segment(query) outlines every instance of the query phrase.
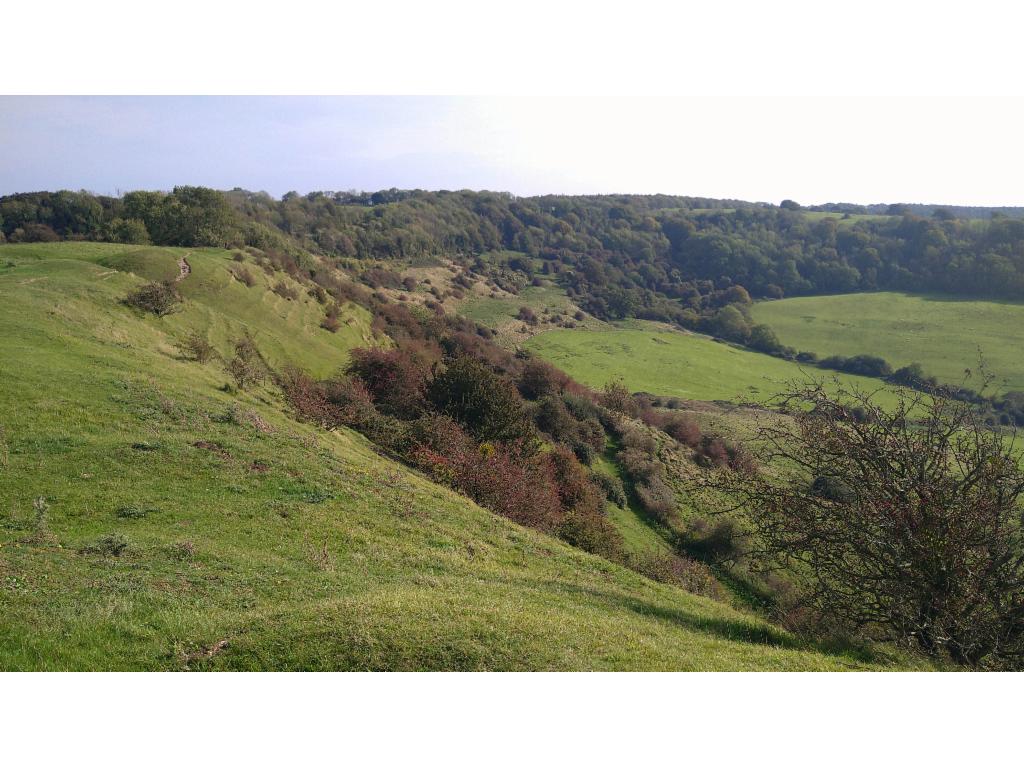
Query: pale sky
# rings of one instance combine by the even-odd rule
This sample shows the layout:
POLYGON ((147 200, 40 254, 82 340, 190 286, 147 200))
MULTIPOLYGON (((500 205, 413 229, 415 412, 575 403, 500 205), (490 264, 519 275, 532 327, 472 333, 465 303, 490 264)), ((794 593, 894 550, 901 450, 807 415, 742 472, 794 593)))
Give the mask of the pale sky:
POLYGON ((108 194, 135 189, 168 189, 179 183, 266 191, 276 196, 288 191, 400 188, 504 190, 523 195, 550 193, 664 193, 777 202, 787 197, 806 204, 830 202, 913 202, 976 205, 1024 205, 1024 155, 1021 151, 1022 108, 1018 99, 960 93, 938 98, 935 93, 869 96, 836 90, 804 92, 792 85, 741 97, 707 92, 629 98, 613 94, 583 97, 0 97, 0 193, 68 188, 108 194))

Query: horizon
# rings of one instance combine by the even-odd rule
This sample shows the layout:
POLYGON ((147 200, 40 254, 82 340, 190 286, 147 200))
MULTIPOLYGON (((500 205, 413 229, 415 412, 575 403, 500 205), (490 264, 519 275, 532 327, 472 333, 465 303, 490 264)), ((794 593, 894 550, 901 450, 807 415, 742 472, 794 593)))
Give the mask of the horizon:
POLYGON ((873 104, 859 119, 849 117, 847 103, 827 98, 812 101, 751 99, 740 106, 718 96, 701 97, 690 107, 648 97, 584 97, 558 100, 547 97, 163 97, 17 97, 0 97, 0 194, 66 189, 113 196, 134 189, 168 190, 181 183, 227 190, 265 191, 276 199, 293 190, 356 190, 499 191, 522 197, 550 195, 668 195, 777 204, 787 198, 807 206, 847 203, 855 205, 901 204, 987 208, 1024 208, 1024 196, 1014 182, 1024 171, 1024 158, 1011 151, 1013 119, 999 113, 1006 105, 979 103, 960 121, 912 98, 873 104), (752 112, 765 118, 749 130, 752 112), (891 116, 888 122, 873 119, 877 113, 891 116))
MULTIPOLYGON (((820 208, 832 206, 856 206, 868 208, 882 206, 912 206, 928 208, 974 209, 981 210, 1024 210, 1024 205, 974 205, 951 202, 888 200, 869 202, 860 202, 848 200, 831 200, 821 203, 804 203, 785 196, 778 202, 740 198, 735 196, 717 197, 696 194, 655 192, 621 192, 575 193, 544 192, 526 195, 520 195, 508 190, 476 188, 439 188, 397 187, 367 188, 290 190, 276 195, 261 189, 249 189, 237 185, 229 188, 210 187, 223 194, 240 192, 251 195, 266 195, 279 202, 287 195, 294 194, 303 197, 320 194, 325 195, 349 194, 362 195, 394 190, 401 192, 417 192, 429 194, 453 194, 462 193, 508 195, 515 199, 534 199, 546 197, 573 197, 586 198, 609 197, 675 197, 689 199, 702 199, 720 202, 741 202, 756 206, 779 207, 781 202, 788 201, 796 202, 805 208, 820 208)), ((98 197, 122 198, 126 195, 135 192, 154 192, 170 194, 174 188, 188 186, 201 187, 206 185, 178 183, 162 188, 116 188, 113 194, 86 188, 74 189, 64 187, 29 189, 0 193, 0 197, 63 192, 83 193, 98 197)))

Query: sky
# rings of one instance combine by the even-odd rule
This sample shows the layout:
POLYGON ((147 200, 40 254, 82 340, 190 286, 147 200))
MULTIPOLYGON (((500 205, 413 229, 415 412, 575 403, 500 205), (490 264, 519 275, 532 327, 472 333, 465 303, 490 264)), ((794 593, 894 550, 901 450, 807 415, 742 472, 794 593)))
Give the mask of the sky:
POLYGON ((958 94, 845 95, 842 90, 812 93, 782 87, 762 89, 761 95, 700 92, 696 94, 479 97, 0 97, 0 194, 37 190, 84 189, 103 194, 187 184, 270 192, 397 188, 502 190, 517 194, 660 193, 779 202, 787 197, 808 205, 829 202, 914 202, 971 205, 1024 205, 1024 153, 1019 151, 1022 109, 1017 100, 958 94))

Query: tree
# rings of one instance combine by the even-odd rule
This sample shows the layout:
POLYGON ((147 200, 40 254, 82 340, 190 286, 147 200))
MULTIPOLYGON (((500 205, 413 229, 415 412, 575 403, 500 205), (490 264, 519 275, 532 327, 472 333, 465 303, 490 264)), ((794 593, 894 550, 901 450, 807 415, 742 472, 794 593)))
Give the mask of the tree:
POLYGON ((445 371, 435 376, 428 387, 428 396, 437 410, 459 422, 479 441, 509 441, 527 437, 532 431, 522 400, 511 381, 500 376, 478 360, 465 356, 452 361, 445 371))
POLYGON ((713 334, 722 338, 739 342, 746 342, 750 332, 748 323, 741 311, 731 304, 721 308, 711 319, 710 329, 713 334))
POLYGON ((764 324, 758 324, 751 328, 750 335, 747 343, 753 349, 770 354, 780 354, 784 352, 785 348, 778 339, 774 331, 768 326, 764 324))
POLYGON ((958 664, 1019 667, 1024 663, 1024 552, 1020 502, 1024 481, 1013 441, 987 429, 969 403, 903 389, 894 391, 896 404, 884 410, 865 394, 845 392, 831 394, 818 384, 785 393, 778 401, 792 414, 792 421, 764 420, 753 443, 763 446, 764 460, 773 464, 770 472, 710 472, 698 486, 728 500, 729 510, 744 509, 753 534, 750 553, 763 568, 785 567, 800 586, 805 606, 831 623, 878 638, 911 644, 930 655, 947 655, 958 664), (867 416, 854 418, 855 409, 867 416))

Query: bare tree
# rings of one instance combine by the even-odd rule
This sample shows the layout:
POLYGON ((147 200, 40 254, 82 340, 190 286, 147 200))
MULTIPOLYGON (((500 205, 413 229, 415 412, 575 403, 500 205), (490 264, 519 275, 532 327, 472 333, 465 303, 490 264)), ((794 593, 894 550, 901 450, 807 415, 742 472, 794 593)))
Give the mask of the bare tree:
POLYGON ((763 470, 742 473, 725 469, 706 473, 699 483, 707 501, 733 513, 740 511, 750 528, 751 556, 765 568, 785 568, 798 585, 806 605, 826 621, 876 638, 913 644, 930 655, 947 655, 957 663, 973 666, 1019 667, 1024 661, 1024 547, 1020 501, 1024 486, 1014 435, 987 429, 973 405, 938 394, 893 389, 895 403, 880 407, 876 398, 863 393, 831 390, 815 383, 795 387, 776 402, 790 417, 763 419, 753 444, 761 454, 763 470))

